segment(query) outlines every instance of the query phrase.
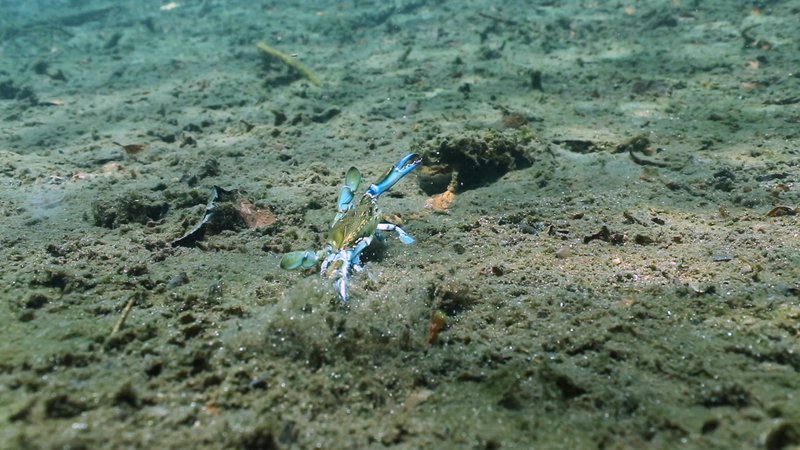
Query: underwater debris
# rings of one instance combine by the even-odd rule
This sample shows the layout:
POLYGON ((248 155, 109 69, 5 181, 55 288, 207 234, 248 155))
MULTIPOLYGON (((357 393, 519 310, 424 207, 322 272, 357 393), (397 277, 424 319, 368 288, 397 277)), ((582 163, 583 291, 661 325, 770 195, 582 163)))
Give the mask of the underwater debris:
POLYGON ((398 63, 403 64, 407 61, 407 59, 413 48, 414 47, 408 46, 407 46, 397 61, 398 63))
POLYGON ((637 135, 623 142, 616 146, 612 153, 621 153, 628 152, 630 153, 637 152, 645 154, 649 156, 656 152, 651 147, 651 143, 648 137, 644 135, 637 135))
POLYGON ((528 74, 530 81, 530 88, 539 91, 543 91, 542 80, 542 71, 535 69, 529 69, 528 74))
POLYGON ((771 42, 763 38, 755 36, 752 31, 760 25, 756 24, 747 27, 740 31, 740 35, 744 41, 743 48, 752 48, 764 50, 769 50, 774 46, 771 42))
POLYGON ((264 228, 276 222, 277 218, 272 212, 266 209, 262 209, 258 208, 246 198, 240 198, 238 202, 238 210, 247 228, 254 229, 264 228))
POLYGON ((783 206, 778 206, 769 211, 765 216, 769 217, 792 216, 798 213, 796 208, 794 208, 783 206))
POLYGON ((119 43, 123 36, 124 35, 120 32, 114 32, 109 38, 104 45, 104 48, 108 50, 108 49, 112 49, 117 47, 119 43))
POLYGON ((429 208, 436 212, 445 212, 454 204, 455 200, 455 192, 449 188, 448 190, 440 194, 433 195, 426 200, 425 205, 426 208, 429 208))
POLYGON ((603 225, 600 230, 596 233, 591 235, 585 236, 583 239, 584 244, 587 244, 594 240, 599 240, 610 243, 613 245, 622 245, 624 242, 624 238, 623 234, 619 233, 612 233, 607 226, 603 225))
POLYGON ((521 128, 528 124, 528 118, 521 113, 507 110, 504 110, 501 122, 503 128, 507 128, 516 129, 521 128))
POLYGON ((307 67, 292 57, 270 46, 263 42, 260 42, 255 46, 267 55, 280 61, 294 70, 316 86, 320 86, 322 83, 319 77, 307 67))
POLYGON ((413 391, 414 392, 409 393, 404 402, 404 407, 406 410, 410 410, 414 408, 420 404, 424 402, 433 395, 434 391, 427 389, 421 388, 413 391))
POLYGON ((114 144, 120 147, 124 150, 126 154, 131 155, 140 153, 147 148, 146 144, 129 144, 125 145, 114 141, 110 141, 114 144))
POLYGON ((48 100, 40 101, 37 105, 44 106, 62 106, 66 103, 62 100, 58 99, 51 99, 53 100, 48 100))
POLYGON ((555 144, 564 146, 568 150, 574 153, 585 154, 604 151, 607 147, 609 143, 595 141, 588 139, 572 138, 570 139, 558 139, 551 141, 555 144))
POLYGON ((181 237, 171 242, 171 247, 184 246, 192 246, 204 238, 207 231, 215 234, 225 230, 240 228, 260 229, 273 224, 277 219, 271 211, 255 207, 252 202, 241 195, 238 190, 226 190, 218 186, 213 186, 203 217, 192 229, 181 237))
POLYGON ((109 338, 113 337, 123 327, 124 323, 131 311, 137 299, 138 295, 131 295, 120 315, 120 316, 110 332, 109 338))
POLYGON ((431 345, 437 342, 439 334, 446 326, 446 316, 444 312, 438 310, 433 313, 431 317, 430 324, 427 336, 427 343, 431 345))
POLYGON ((477 14, 482 17, 504 24, 508 25, 517 26, 521 24, 519 22, 508 18, 490 14, 483 12, 478 12, 477 14))
POLYGON ((443 312, 446 316, 453 317, 471 309, 477 304, 481 302, 480 296, 476 292, 474 287, 468 284, 451 282, 445 282, 434 287, 431 298, 434 303, 436 310, 443 312))
POLYGON ((638 165, 643 166, 651 166, 656 167, 667 168, 671 167, 669 164, 664 162, 650 159, 647 159, 636 155, 633 150, 629 150, 629 155, 632 161, 638 165))

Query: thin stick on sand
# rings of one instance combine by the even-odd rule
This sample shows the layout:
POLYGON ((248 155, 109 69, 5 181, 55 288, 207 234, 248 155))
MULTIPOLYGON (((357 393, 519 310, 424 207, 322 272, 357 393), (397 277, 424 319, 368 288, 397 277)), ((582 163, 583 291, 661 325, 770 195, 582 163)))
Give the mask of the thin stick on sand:
POLYGON ((120 316, 112 329, 111 334, 110 332, 109 338, 112 337, 120 330, 136 301, 136 295, 131 295, 131 296, 126 305, 122 311, 120 316))
POLYGON ((257 48, 268 55, 273 57, 279 60, 299 73, 310 82, 319 87, 322 83, 319 77, 307 67, 292 57, 270 46, 263 42, 257 43, 257 48))

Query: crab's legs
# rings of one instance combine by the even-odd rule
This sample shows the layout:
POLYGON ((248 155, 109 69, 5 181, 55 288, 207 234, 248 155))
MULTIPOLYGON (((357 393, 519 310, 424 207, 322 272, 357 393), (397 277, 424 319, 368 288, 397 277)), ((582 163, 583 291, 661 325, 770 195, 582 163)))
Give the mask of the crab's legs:
POLYGON ((409 245, 414 243, 415 239, 407 233, 400 227, 390 223, 381 223, 377 225, 377 231, 394 231, 398 234, 398 238, 405 244, 409 245))
POLYGON ((334 284, 342 302, 346 303, 348 299, 348 282, 351 269, 359 273, 363 268, 360 261, 360 254, 372 242, 372 236, 359 239, 354 247, 349 249, 344 249, 336 253, 330 255, 321 263, 321 273, 331 278, 335 278, 334 284))

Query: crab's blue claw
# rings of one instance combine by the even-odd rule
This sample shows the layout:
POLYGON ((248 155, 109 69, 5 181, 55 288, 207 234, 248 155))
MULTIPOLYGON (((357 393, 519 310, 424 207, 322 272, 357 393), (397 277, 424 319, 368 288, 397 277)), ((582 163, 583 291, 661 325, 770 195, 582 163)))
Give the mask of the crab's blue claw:
POLYGON ((345 184, 340 194, 338 202, 338 212, 346 212, 350 207, 355 196, 354 192, 358 189, 362 179, 361 175, 357 168, 351 167, 346 174, 345 179, 345 184))
POLYGON ((390 168, 388 172, 377 182, 373 185, 372 183, 365 193, 372 198, 376 198, 391 188, 396 183, 406 175, 415 169, 422 162, 422 158, 417 154, 412 153, 401 159, 397 164, 390 168))
POLYGON ((308 269, 312 268, 317 264, 318 258, 318 254, 310 251, 298 251, 285 254, 280 261, 280 268, 287 270, 294 270, 299 268, 308 269))
POLYGON ((346 213, 352 207, 352 203, 355 196, 355 192, 358 188, 362 179, 361 175, 357 168, 351 167, 346 174, 345 179, 345 184, 342 188, 338 201, 338 211, 331 225, 332 226, 338 222, 346 213))

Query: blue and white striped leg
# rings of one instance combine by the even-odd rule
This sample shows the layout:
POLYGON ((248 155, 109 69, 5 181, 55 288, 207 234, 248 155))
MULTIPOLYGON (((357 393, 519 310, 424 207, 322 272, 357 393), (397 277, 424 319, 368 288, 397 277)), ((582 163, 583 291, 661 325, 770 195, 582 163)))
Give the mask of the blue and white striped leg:
POLYGON ((377 230, 382 231, 394 231, 398 234, 398 238, 405 244, 409 245, 414 243, 415 239, 398 226, 388 223, 381 223, 377 225, 377 230))
POLYGON ((360 238, 353 249, 340 251, 333 259, 341 261, 341 265, 335 273, 336 279, 335 284, 337 293, 338 293, 342 302, 346 303, 348 299, 348 287, 347 285, 351 269, 359 273, 363 269, 360 263, 360 254, 365 248, 369 246, 372 240, 372 236, 360 238))

